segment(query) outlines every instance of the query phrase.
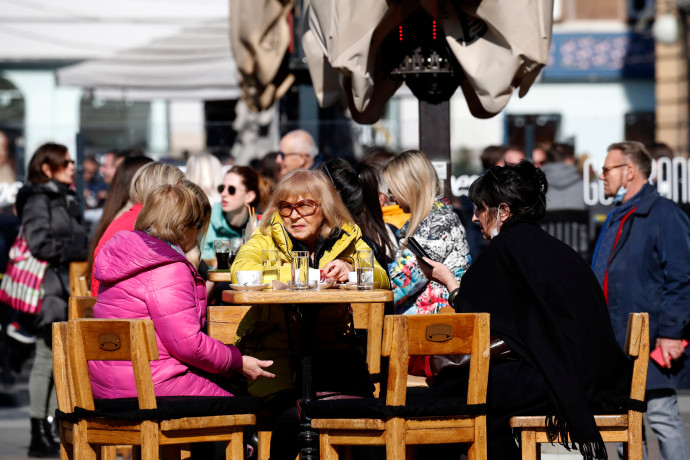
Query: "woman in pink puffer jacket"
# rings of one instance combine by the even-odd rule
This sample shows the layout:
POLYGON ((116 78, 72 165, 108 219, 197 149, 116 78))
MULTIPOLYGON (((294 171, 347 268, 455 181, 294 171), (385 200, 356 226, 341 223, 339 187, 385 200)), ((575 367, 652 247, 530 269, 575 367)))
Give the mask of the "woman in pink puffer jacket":
MULTIPOLYGON (((133 232, 122 231, 117 233, 102 249, 95 261, 93 274, 101 283, 94 311, 95 318, 149 318, 153 320, 160 359, 150 362, 156 396, 231 396, 230 392, 219 385, 223 377, 240 370, 251 381, 261 376, 274 377, 261 368, 273 363, 241 355, 238 349, 210 337, 201 331, 206 319, 206 289, 204 281, 184 254, 196 245, 198 235, 204 235, 210 212, 210 207, 204 197, 197 197, 188 189, 180 185, 165 185, 155 189, 146 198, 133 232)), ((98 398, 113 398, 136 397, 136 387, 130 362, 89 362, 94 396, 98 398)))

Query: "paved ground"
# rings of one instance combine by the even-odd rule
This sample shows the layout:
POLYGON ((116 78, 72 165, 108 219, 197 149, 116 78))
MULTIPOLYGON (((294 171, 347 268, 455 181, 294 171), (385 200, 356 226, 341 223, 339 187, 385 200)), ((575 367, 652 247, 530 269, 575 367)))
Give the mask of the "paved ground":
MULTIPOLYGON (((29 370, 28 362, 21 374, 16 377, 16 383, 10 387, 0 387, 0 460, 15 460, 26 459, 30 437, 30 430, 28 410, 28 374, 29 370)), ((559 446, 547 446, 543 447, 542 460, 574 460, 582 457, 577 454, 568 453, 559 446)), ((679 393, 680 410, 684 420, 686 431, 690 435, 690 390, 685 390, 679 393)), ((648 430, 649 460, 659 460, 658 446, 653 433, 648 430)), ((609 446, 609 458, 616 459, 614 446, 609 446)))

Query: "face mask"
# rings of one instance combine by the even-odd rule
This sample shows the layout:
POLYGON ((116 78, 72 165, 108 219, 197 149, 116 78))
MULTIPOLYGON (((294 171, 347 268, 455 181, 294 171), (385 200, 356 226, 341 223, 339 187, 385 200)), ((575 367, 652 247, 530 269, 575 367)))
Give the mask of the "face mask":
POLYGON ((498 227, 499 221, 500 206, 497 210, 496 220, 496 224, 494 229, 492 229, 490 237, 491 237, 491 239, 498 235, 499 231, 498 227))
POLYGON ((622 203, 624 197, 627 192, 627 185, 621 185, 618 190, 614 198, 613 199, 614 204, 618 204, 622 203))

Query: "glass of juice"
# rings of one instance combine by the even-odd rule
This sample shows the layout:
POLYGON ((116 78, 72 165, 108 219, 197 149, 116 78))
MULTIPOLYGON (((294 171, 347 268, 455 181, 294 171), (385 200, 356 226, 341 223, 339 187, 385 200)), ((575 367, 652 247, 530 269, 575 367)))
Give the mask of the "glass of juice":
POLYGON ((279 274, 280 262, 279 255, 277 250, 262 250, 262 284, 269 284, 268 288, 272 288, 272 280, 279 280, 279 274))

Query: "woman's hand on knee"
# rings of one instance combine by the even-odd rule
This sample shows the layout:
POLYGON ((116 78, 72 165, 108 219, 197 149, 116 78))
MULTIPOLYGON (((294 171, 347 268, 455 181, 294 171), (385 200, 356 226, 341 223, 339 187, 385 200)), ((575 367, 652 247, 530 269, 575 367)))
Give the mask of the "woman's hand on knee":
POLYGON ((250 356, 242 355, 242 373, 248 380, 255 380, 260 377, 275 378, 275 374, 265 371, 263 368, 271 366, 274 362, 271 360, 259 360, 250 356))

